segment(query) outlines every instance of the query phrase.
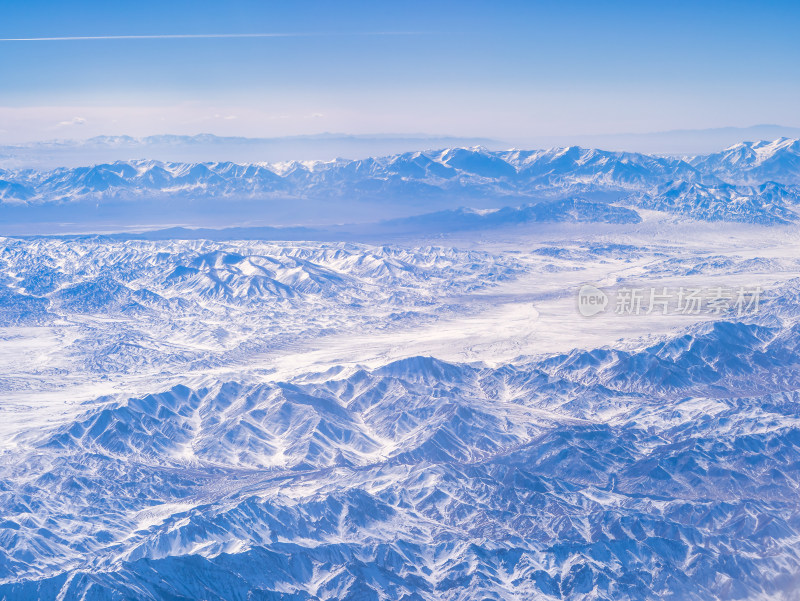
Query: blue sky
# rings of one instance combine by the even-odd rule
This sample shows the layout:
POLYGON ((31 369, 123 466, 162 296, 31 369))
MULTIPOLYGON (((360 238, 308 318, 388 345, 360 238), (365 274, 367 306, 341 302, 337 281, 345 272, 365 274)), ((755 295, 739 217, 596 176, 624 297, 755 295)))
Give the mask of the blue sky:
POLYGON ((214 133, 222 135, 276 136, 330 131, 351 133, 414 132, 513 139, 557 134, 635 132, 775 123, 800 127, 797 108, 800 104, 800 2, 768 2, 454 2, 192 1, 64 2, 29 0, 3 3, 0 38, 187 35, 277 33, 286 37, 0 41, 0 141, 87 137, 99 134, 214 133))

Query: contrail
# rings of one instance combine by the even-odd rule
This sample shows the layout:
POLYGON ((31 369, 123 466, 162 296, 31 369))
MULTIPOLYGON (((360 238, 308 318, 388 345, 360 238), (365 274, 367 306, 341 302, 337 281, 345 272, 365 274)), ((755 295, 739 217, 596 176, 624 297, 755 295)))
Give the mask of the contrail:
POLYGON ((17 38, 0 38, 0 42, 24 42, 47 41, 78 41, 101 40, 137 40, 160 39, 200 39, 223 38, 270 38, 293 37, 316 37, 339 36, 404 36, 423 35, 424 32, 385 31, 387 32, 322 33, 234 33, 212 34, 170 34, 134 35, 83 36, 45 37, 17 38))

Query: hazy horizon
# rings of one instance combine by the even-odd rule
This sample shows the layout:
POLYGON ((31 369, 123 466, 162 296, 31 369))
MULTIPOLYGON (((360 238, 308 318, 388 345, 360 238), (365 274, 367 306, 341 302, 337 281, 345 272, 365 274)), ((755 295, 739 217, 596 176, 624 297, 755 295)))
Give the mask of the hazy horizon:
POLYGON ((515 148, 529 150, 574 146, 607 150, 678 156, 692 156, 718 152, 735 144, 748 141, 774 140, 781 137, 800 138, 800 128, 786 127, 778 125, 758 125, 745 128, 732 127, 701 130, 677 130, 660 132, 573 136, 555 136, 512 140, 413 133, 348 134, 331 132, 270 138, 217 136, 206 132, 190 136, 167 133, 148 136, 106 135, 82 139, 53 139, 0 146, 0 169, 75 167, 117 161, 148 159, 171 162, 203 162, 226 161, 249 163, 277 163, 285 161, 328 161, 336 159, 352 160, 388 156, 405 152, 447 148, 481 146, 494 151, 515 148))

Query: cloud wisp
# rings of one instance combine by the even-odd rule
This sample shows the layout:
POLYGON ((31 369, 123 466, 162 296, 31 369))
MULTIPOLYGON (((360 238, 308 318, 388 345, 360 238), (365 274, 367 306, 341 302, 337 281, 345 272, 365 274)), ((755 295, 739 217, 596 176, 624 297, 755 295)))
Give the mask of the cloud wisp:
POLYGON ((41 37, 15 38, 0 38, 0 42, 39 42, 62 41, 87 41, 110 40, 148 40, 171 39, 210 39, 233 38, 281 38, 304 37, 365 36, 407 36, 424 35, 428 32, 404 31, 379 31, 375 32, 281 32, 267 33, 220 33, 198 34, 168 34, 79 36, 41 37))
POLYGON ((86 123, 86 119, 81 117, 76 116, 69 120, 59 122, 56 127, 65 127, 79 125, 83 125, 86 123))

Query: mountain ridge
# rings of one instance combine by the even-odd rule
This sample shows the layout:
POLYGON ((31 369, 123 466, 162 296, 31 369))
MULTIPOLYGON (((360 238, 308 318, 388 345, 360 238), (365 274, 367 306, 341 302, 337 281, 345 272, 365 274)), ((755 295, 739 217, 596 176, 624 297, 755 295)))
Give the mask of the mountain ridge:
MULTIPOLYGON (((571 147, 532 151, 518 150, 494 151, 479 147, 418 151, 358 160, 302 161, 239 164, 234 162, 180 163, 142 160, 42 171, 27 169, 0 171, 0 211, 9 222, 38 219, 98 219, 101 215, 121 223, 160 206, 161 214, 175 216, 205 213, 208 219, 226 210, 234 220, 239 215, 273 220, 274 225, 312 225, 298 222, 299 216, 315 212, 323 223, 335 219, 339 208, 339 223, 372 213, 374 220, 411 217, 424 206, 443 211, 471 205, 475 209, 499 209, 516 204, 536 204, 580 197, 594 203, 620 203, 663 211, 699 220, 786 223, 796 221, 800 173, 800 141, 784 138, 772 142, 740 143, 713 155, 679 158, 571 147), (688 184, 693 193, 676 196, 675 190, 688 184), (349 200, 346 211, 340 202, 349 200)), ((593 209, 580 218, 589 221, 600 212, 593 209)))

